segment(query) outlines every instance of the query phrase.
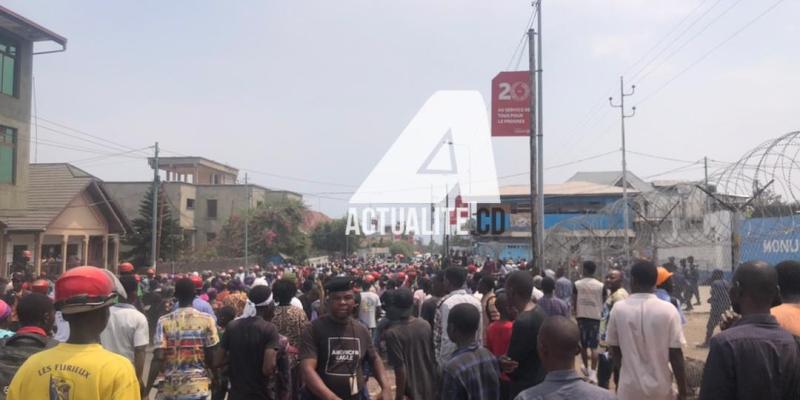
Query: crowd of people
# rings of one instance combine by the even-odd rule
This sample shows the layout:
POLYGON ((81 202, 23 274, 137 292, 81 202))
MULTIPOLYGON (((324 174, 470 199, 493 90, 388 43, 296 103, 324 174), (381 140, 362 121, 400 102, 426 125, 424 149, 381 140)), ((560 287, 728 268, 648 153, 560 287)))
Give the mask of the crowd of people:
POLYGON ((467 256, 444 259, 348 259, 315 266, 274 265, 169 275, 123 262, 115 273, 91 266, 73 267, 55 279, 36 277, 22 265, 0 283, 0 399, 142 399, 154 392, 157 399, 447 399, 541 400, 546 399, 685 399, 698 394, 700 399, 800 399, 800 263, 791 260, 772 266, 758 261, 741 264, 729 279, 718 269, 711 274, 710 317, 704 346, 710 349, 696 394, 688 381, 683 350, 686 345, 683 313, 695 295, 696 267, 691 259, 684 268, 677 268, 671 258, 663 267, 644 259, 612 266, 602 277, 592 260, 554 271, 531 271, 525 262, 513 264, 488 260, 479 264, 467 256))

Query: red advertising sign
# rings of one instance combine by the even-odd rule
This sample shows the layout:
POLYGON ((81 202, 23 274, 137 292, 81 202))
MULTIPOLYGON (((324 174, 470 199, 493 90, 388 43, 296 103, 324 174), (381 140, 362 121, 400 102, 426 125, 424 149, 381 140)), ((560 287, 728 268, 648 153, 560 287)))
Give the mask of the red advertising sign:
POLYGON ((457 225, 457 216, 465 220, 469 218, 469 205, 463 202, 461 195, 457 195, 455 199, 455 209, 450 211, 450 225, 457 225))
POLYGON ((498 74, 492 81, 492 136, 530 136, 530 80, 529 71, 506 71, 498 74))

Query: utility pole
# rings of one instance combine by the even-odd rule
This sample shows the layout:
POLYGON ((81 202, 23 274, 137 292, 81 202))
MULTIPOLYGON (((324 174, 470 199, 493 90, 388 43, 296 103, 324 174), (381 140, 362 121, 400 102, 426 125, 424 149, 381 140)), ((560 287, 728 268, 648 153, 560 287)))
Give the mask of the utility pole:
POLYGON ((155 145, 153 171, 154 171, 153 184, 152 214, 151 235, 151 267, 156 271, 157 265, 158 221, 157 214, 158 216, 159 180, 159 145, 157 141, 155 145))
POLYGON ((443 248, 444 252, 444 259, 447 263, 446 267, 449 267, 449 238, 448 231, 450 227, 449 212, 449 187, 446 186, 446 191, 444 213, 445 213, 443 222, 445 227, 444 232, 443 248))
POLYGON ((537 93, 536 70, 537 70, 535 44, 535 31, 529 28, 528 34, 529 72, 530 88, 529 92, 530 124, 529 132, 530 160, 530 210, 531 216, 530 220, 531 238, 530 246, 531 252, 531 265, 533 269, 538 265, 542 254, 538 252, 539 247, 538 228, 539 213, 538 210, 538 193, 539 189, 538 185, 537 154, 538 154, 536 137, 537 125, 536 98, 534 94, 537 93))
POLYGON ((537 194, 537 214, 538 218, 537 223, 537 250, 540 271, 543 276, 546 268, 544 254, 544 217, 545 213, 544 204, 543 158, 543 103, 542 64, 543 60, 542 55, 542 15, 541 4, 542 0, 536 1, 537 29, 536 35, 537 59, 537 83, 536 101, 537 105, 537 175, 538 179, 537 194))
POLYGON ((249 262, 249 221, 251 205, 251 190, 248 181, 248 175, 249 174, 245 173, 245 184, 247 192, 247 205, 245 218, 244 225, 244 261, 245 267, 249 267, 248 260, 249 262))
POLYGON ((626 263, 629 263, 631 259, 630 251, 629 228, 629 207, 627 191, 627 175, 626 150, 625 119, 634 117, 636 110, 636 106, 632 107, 632 111, 629 115, 625 113, 625 97, 633 96, 635 89, 635 85, 632 85, 629 93, 624 92, 624 79, 621 75, 620 80, 620 102, 617 106, 613 102, 613 97, 609 97, 609 102, 612 107, 620 109, 622 153, 622 173, 623 195, 623 207, 624 251, 626 258, 626 263))
POLYGON ((433 184, 431 187, 431 192, 430 215, 430 239, 429 248, 431 253, 433 253, 434 247, 434 220, 435 206, 433 202, 433 184))
POLYGON ((704 157, 704 183, 706 188, 708 189, 708 156, 704 157))

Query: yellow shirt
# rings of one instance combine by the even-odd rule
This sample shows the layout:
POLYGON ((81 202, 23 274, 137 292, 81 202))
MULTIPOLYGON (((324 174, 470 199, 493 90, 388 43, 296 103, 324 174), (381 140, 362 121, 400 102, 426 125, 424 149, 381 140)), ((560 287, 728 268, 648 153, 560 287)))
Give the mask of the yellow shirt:
POLYGON ((39 352, 29 357, 15 375, 9 387, 7 400, 47 399, 82 400, 141 400, 139 385, 132 363, 127 359, 104 349, 98 344, 80 345, 63 343, 51 349, 39 352))

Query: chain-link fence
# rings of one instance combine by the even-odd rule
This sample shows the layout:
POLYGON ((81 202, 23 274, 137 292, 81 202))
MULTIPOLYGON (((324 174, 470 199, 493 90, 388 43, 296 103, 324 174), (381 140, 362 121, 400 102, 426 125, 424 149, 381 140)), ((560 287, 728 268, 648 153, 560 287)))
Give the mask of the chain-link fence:
POLYGON ((545 241, 545 262, 549 268, 574 265, 585 259, 595 260, 603 273, 610 266, 624 263, 626 237, 629 244, 631 258, 647 258, 662 263, 673 257, 678 260, 692 256, 704 275, 717 268, 729 272, 732 266, 747 260, 762 259, 774 264, 782 260, 800 257, 800 225, 798 221, 800 186, 800 132, 793 132, 764 143, 749 151, 738 161, 713 172, 705 182, 655 182, 651 191, 634 193, 628 201, 629 225, 624 227, 625 203, 621 200, 608 205, 596 213, 580 215, 560 222, 547 231, 545 241))

